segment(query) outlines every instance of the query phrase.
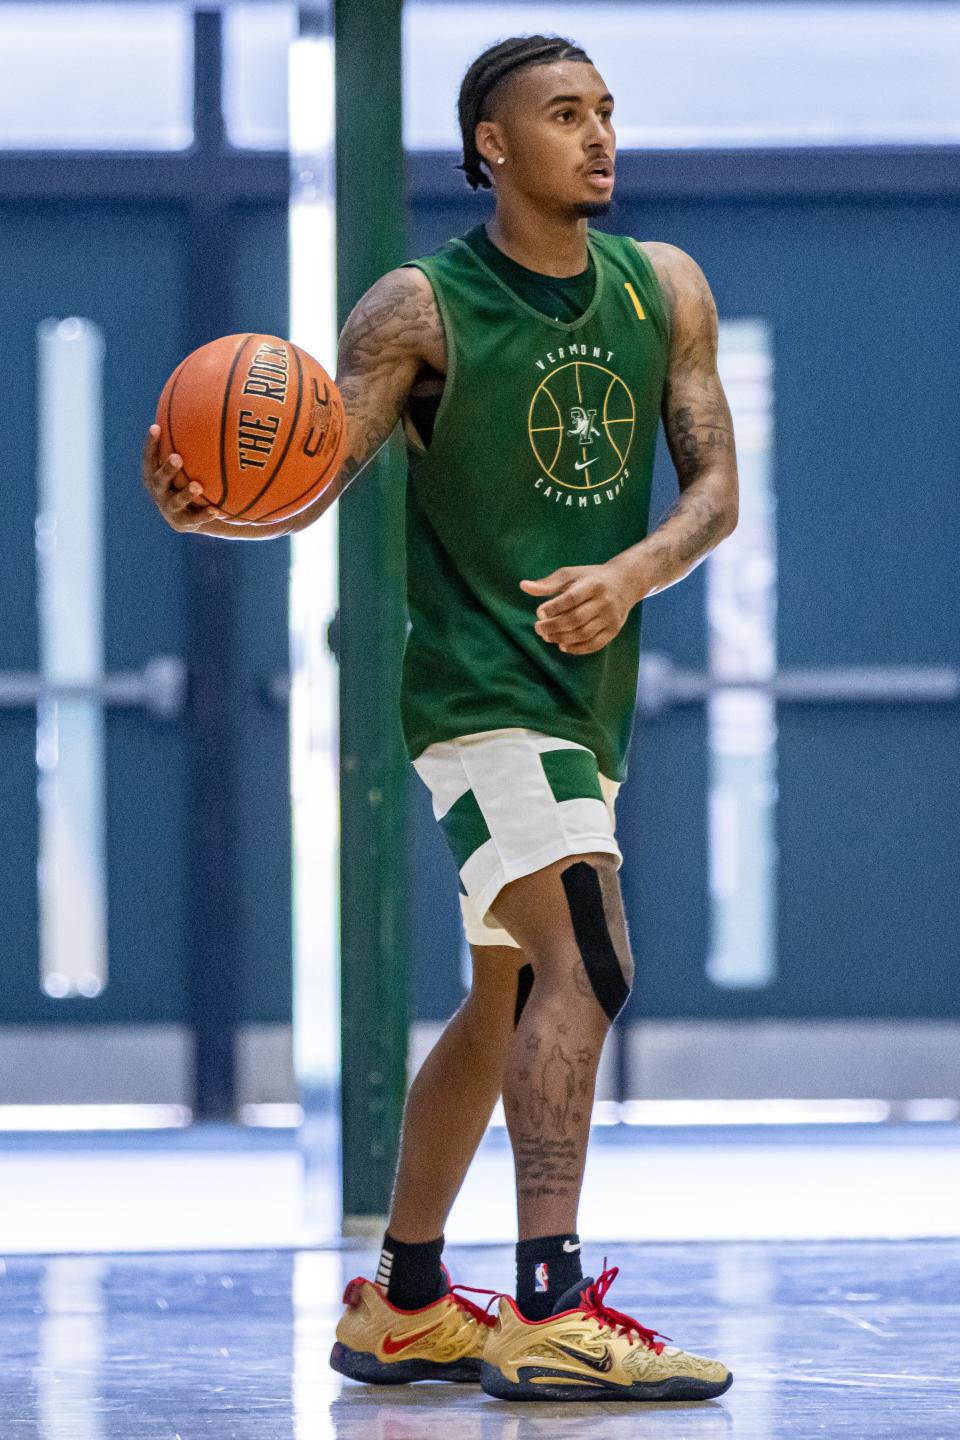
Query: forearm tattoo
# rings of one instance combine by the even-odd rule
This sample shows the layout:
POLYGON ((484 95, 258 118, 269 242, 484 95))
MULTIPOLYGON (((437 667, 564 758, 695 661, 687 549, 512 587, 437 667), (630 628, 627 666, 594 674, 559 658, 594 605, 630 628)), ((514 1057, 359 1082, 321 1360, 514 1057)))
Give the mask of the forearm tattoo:
POLYGON ((677 516, 685 521, 684 529, 677 540, 677 554, 684 563, 706 554, 724 535, 728 522, 727 511, 711 488, 701 487, 695 483, 679 496, 656 528, 660 529, 677 516))
POLYGON ((680 495, 657 529, 680 517, 683 527, 672 526, 679 558, 685 563, 703 557, 729 529, 731 513, 735 513, 737 486, 735 446, 731 414, 717 370, 718 322, 716 308, 705 278, 695 262, 671 246, 651 243, 643 247, 654 266, 671 315, 671 344, 662 400, 662 414, 668 447, 677 473, 680 495))

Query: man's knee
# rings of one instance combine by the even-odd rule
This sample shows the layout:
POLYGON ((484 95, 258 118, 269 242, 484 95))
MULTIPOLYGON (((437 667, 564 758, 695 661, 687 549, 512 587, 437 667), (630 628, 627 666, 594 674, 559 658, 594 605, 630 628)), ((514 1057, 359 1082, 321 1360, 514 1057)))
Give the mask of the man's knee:
POLYGON ((615 857, 603 851, 561 860, 505 887, 492 908, 495 917, 523 942, 525 956, 533 966, 518 984, 515 1020, 516 1024, 528 999, 534 974, 562 987, 571 981, 581 994, 595 998, 611 1022, 626 1002, 633 979, 633 965, 624 917, 615 857), (573 971, 569 969, 572 951, 578 956, 573 971))
POLYGON ((513 1026, 518 1024, 533 984, 533 970, 520 948, 470 944, 474 973, 470 996, 471 1003, 512 1012, 513 1026))
POLYGON ((602 862, 578 860, 564 869, 560 876, 580 957, 574 979, 583 990, 584 980, 612 1024, 630 996, 633 977, 633 968, 615 868, 604 856, 602 862))

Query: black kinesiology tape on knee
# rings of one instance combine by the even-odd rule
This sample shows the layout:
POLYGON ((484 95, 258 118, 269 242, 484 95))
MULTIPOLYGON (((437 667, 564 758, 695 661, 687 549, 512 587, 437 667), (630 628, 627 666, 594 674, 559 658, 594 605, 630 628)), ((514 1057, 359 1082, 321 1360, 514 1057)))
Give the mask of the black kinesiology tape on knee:
POLYGON ((587 862, 579 861, 561 873, 575 935, 586 972, 597 999, 612 1023, 629 997, 630 989, 625 980, 607 925, 599 876, 595 868, 587 862))
POLYGON ((534 981, 534 973, 532 965, 526 963, 518 970, 518 983, 514 1022, 514 1029, 518 1025, 524 1008, 530 995, 534 981))

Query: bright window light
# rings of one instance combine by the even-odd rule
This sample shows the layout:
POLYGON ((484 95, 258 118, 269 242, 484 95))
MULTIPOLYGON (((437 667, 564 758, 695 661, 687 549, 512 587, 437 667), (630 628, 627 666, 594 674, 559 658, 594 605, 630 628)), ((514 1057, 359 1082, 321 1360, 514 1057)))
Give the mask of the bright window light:
MULTIPOLYGON (((104 340, 100 329, 87 319, 45 319, 38 328, 38 513, 35 524, 41 674, 46 684, 97 688, 103 676, 103 482, 102 441, 104 340)), ((97 997, 108 980, 105 764, 105 721, 100 699, 78 696, 44 701, 37 707, 37 790, 39 810, 38 894, 41 987, 49 997, 97 997)))
POLYGON ((709 556, 705 573, 710 677, 735 688, 714 690, 708 697, 710 946, 705 971, 713 984, 728 988, 759 988, 776 979, 777 872, 775 826, 777 791, 777 732, 775 699, 764 688, 776 675, 777 564, 773 475, 773 370, 770 326, 758 319, 720 322, 719 369, 733 417, 740 478, 740 510, 737 530, 709 556))
MULTIPOLYGON (((316 1239, 340 1229, 340 1196, 329 1177, 338 1170, 340 1056, 339 885, 340 822, 339 791, 338 669, 327 642, 329 626, 336 613, 338 589, 336 505, 292 541, 290 598, 292 799, 294 848, 294 1047, 296 1072, 304 1107, 302 1133, 305 1222, 316 1239)), ((290 253, 290 337, 335 374, 337 339, 334 55, 331 10, 318 8, 303 20, 310 27, 290 47, 289 129, 291 138, 290 253)))
POLYGON ((192 5, 127 3, 80 3, 0 4, 0 52, 4 74, 0 86, 0 149, 43 149, 174 150, 188 147, 192 140, 193 75, 192 5))
POLYGON ((858 145, 914 143, 952 144, 960 141, 957 77, 960 72, 960 4, 798 3, 704 4, 551 3, 432 3, 428 0, 409 0, 404 7, 404 139, 410 150, 459 150, 454 104, 462 76, 478 52, 507 36, 541 31, 569 36, 589 53, 616 96, 618 141, 621 148, 858 145))
POLYGON ((275 0, 260 4, 234 0, 223 7, 224 117, 228 140, 237 147, 261 150, 285 150, 288 142, 288 70, 291 45, 296 35, 297 10, 294 5, 275 0))
POLYGON ((148 1130, 185 1127, 191 1124, 192 1112, 188 1107, 170 1104, 147 1105, 139 1104, 94 1104, 0 1105, 0 1132, 66 1132, 148 1130))

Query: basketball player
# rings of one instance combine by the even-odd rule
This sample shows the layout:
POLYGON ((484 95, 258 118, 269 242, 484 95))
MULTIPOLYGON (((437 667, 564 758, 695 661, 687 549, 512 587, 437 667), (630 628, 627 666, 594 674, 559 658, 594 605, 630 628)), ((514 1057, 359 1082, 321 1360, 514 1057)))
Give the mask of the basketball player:
POLYGON ((473 988, 419 1072, 407 1098, 395 1190, 376 1280, 352 1280, 330 1362, 347 1376, 378 1383, 421 1379, 480 1380, 487 1392, 508 1399, 700 1400, 723 1394, 733 1380, 725 1365, 665 1345, 656 1332, 605 1304, 615 1267, 595 1279, 582 1276, 577 1216, 598 1063, 607 1032, 631 991, 633 967, 617 873, 622 858, 614 834, 614 800, 625 769, 635 703, 641 602, 683 579, 737 524, 738 484, 730 413, 716 371, 717 319, 709 286, 694 260, 673 245, 595 231, 587 222, 609 209, 614 182, 613 98, 583 49, 562 39, 536 36, 506 40, 482 54, 466 72, 459 98, 464 173, 473 189, 493 187, 497 209, 492 221, 381 277, 351 312, 341 336, 337 379, 348 417, 349 454, 334 485, 300 516, 264 529, 229 522, 179 477, 179 456, 159 462, 155 426, 143 458, 145 482, 174 529, 230 538, 261 539, 302 529, 331 504, 402 422, 409 461, 407 516, 409 631, 400 704, 407 745, 459 869, 464 923, 473 959, 473 988), (444 1223, 501 1094, 515 1160, 519 1230, 516 1298, 501 1297, 496 1319, 453 1289, 441 1260, 444 1223), (661 415, 681 492, 668 517, 647 535, 653 456, 661 415))

